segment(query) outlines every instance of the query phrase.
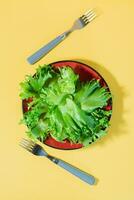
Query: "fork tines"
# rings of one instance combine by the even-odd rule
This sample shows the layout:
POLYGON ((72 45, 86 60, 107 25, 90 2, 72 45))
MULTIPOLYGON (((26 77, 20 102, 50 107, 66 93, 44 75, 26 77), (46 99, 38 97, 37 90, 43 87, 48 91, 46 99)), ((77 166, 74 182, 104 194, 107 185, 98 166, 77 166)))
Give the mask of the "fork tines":
POLYGON ((85 14, 80 17, 80 18, 85 25, 86 25, 90 22, 97 16, 94 10, 88 10, 85 14))
POLYGON ((20 146, 31 152, 33 152, 33 150, 35 147, 35 143, 33 141, 29 140, 23 138, 19 144, 20 146))

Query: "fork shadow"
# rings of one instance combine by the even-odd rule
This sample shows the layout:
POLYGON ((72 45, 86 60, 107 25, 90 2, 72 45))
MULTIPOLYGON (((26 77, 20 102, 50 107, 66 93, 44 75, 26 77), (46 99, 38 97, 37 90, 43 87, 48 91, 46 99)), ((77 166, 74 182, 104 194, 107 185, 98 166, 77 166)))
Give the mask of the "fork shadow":
POLYGON ((103 137, 99 140, 91 145, 91 146, 102 145, 106 144, 112 140, 116 139, 114 138, 116 137, 126 133, 126 126, 124 118, 124 99, 126 96, 124 87, 120 86, 119 84, 113 75, 104 67, 93 61, 81 59, 73 59, 75 60, 86 64, 90 66, 100 73, 100 74, 105 80, 108 84, 110 89, 113 96, 113 109, 112 116, 110 122, 110 126, 107 135, 103 137))

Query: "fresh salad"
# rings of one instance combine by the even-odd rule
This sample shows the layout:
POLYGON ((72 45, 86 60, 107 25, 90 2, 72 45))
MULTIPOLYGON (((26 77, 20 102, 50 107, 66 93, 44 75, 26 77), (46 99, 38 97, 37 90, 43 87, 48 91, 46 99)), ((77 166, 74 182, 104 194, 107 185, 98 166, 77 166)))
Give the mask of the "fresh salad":
POLYGON ((28 128, 27 133, 30 138, 35 139, 39 139, 43 141, 49 136, 60 142, 64 142, 64 140, 68 140, 72 143, 80 143, 86 146, 90 144, 103 136, 107 133, 107 129, 109 125, 109 121, 111 114, 112 110, 106 110, 105 108, 108 104, 108 102, 111 98, 111 94, 106 87, 102 87, 99 81, 94 79, 88 82, 80 82, 79 75, 75 74, 73 70, 68 66, 56 69, 49 65, 38 66, 35 76, 27 75, 24 81, 20 83, 21 89, 20 96, 22 100, 27 100, 32 97, 32 101, 28 103, 28 111, 24 113, 21 123, 25 124, 28 128))

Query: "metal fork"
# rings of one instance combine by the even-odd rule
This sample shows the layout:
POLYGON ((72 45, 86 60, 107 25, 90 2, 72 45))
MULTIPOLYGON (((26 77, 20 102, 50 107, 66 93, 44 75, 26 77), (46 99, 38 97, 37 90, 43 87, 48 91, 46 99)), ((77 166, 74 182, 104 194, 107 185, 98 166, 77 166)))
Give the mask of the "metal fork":
POLYGON ((92 9, 93 10, 89 10, 75 21, 72 27, 67 31, 60 35, 50 42, 44 46, 32 55, 31 56, 27 58, 27 60, 30 64, 34 64, 35 63, 39 60, 55 47, 66 38, 67 38, 67 36, 75 30, 82 29, 84 27, 88 24, 97 16, 94 10, 92 9))
POLYGON ((87 183, 91 185, 95 184, 95 178, 91 175, 81 170, 66 162, 60 159, 50 155, 38 144, 30 140, 24 139, 22 139, 21 143, 20 141, 20 146, 24 148, 33 154, 37 156, 44 156, 46 157, 54 163, 58 165, 66 170, 72 174, 76 176, 87 183))

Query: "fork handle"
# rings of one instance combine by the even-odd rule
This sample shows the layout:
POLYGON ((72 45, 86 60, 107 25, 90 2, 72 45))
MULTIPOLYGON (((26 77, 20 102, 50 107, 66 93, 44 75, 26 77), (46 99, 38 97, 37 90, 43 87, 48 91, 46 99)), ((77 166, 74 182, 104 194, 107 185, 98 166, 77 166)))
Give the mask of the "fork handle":
POLYGON ((71 32, 72 31, 67 31, 57 37, 41 48, 32 55, 31 56, 27 58, 27 60, 30 64, 34 64, 35 63, 39 60, 44 56, 55 47, 67 37, 71 32))
POLYGON ((63 168, 69 172, 82 180, 87 183, 91 185, 94 185, 95 183, 95 177, 94 177, 91 175, 81 170, 66 162, 62 160, 49 155, 47 157, 56 164, 63 168))

